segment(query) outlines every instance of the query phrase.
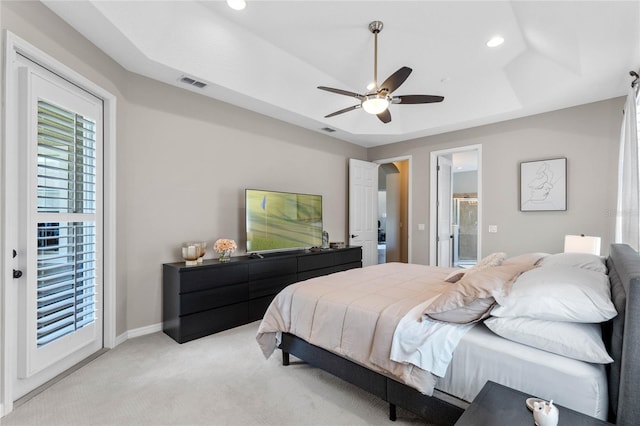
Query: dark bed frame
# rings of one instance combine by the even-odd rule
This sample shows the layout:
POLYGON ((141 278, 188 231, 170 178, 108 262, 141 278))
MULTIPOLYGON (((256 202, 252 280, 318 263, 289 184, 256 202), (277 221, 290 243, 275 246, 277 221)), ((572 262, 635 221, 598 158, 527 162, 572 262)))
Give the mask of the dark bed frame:
MULTIPOLYGON (((612 298, 619 315, 603 325, 603 338, 614 361, 607 368, 609 387, 610 412, 609 421, 614 422, 618 425, 627 426, 640 424, 640 255, 626 244, 612 244, 607 263, 611 285, 612 298)), ((281 345, 283 365, 289 365, 289 354, 361 388, 389 403, 389 420, 396 420, 396 407, 399 406, 423 417, 430 422, 440 425, 453 425, 465 410, 459 405, 434 396, 427 396, 408 386, 326 350, 313 345, 291 334, 283 333, 281 345)))

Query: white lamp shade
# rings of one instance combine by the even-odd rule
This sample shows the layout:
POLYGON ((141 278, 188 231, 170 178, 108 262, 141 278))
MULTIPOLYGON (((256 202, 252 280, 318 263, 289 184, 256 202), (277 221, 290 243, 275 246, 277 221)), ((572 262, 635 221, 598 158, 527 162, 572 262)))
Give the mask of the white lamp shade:
POLYGON ((589 253, 597 255, 600 255, 601 241, 601 237, 578 235, 566 235, 564 245, 564 252, 566 253, 570 252, 579 253, 589 253))

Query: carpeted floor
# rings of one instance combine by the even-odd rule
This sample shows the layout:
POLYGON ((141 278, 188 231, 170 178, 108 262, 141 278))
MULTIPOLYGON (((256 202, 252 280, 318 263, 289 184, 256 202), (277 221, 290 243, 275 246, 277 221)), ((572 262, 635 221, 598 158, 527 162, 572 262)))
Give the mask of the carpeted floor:
POLYGON ((379 399, 329 374, 292 359, 292 365, 283 368, 279 351, 266 361, 255 341, 257 322, 180 345, 164 334, 158 333, 129 340, 104 354, 21 405, 0 421, 2 425, 277 425, 410 425, 425 424, 423 419, 398 408, 398 419, 395 423, 388 420, 388 405, 379 399))

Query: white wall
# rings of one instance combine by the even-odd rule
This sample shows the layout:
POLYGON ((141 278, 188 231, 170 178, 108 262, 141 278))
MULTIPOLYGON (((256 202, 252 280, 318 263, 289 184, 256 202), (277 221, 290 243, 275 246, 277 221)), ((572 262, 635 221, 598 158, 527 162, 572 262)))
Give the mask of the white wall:
POLYGON ((482 228, 482 255, 504 250, 511 255, 532 251, 558 252, 563 250, 563 238, 565 234, 581 233, 602 236, 603 254, 608 254, 608 246, 613 240, 614 232, 618 146, 623 98, 618 98, 518 119, 369 149, 369 161, 405 155, 413 155, 413 226, 410 230, 414 263, 429 263, 429 230, 418 231, 418 223, 429 224, 429 206, 430 152, 439 150, 482 143, 483 156, 482 199, 483 230, 482 228), (568 210, 560 212, 520 212, 518 206, 518 177, 520 161, 566 157, 568 162, 568 210), (497 225, 499 233, 487 233, 487 225, 497 225))

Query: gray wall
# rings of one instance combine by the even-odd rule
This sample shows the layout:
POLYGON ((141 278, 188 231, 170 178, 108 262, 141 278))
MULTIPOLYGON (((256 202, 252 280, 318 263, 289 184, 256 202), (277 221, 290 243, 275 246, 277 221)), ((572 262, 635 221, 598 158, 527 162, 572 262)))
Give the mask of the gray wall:
MULTIPOLYGON (((233 238, 244 248, 244 187, 323 194, 324 225, 334 241, 346 241, 347 219, 347 184, 348 158, 366 159, 366 148, 347 143, 127 72, 38 2, 2 2, 0 4, 1 28, 9 30, 117 96, 117 333, 161 323, 161 263, 181 261, 179 248, 182 242, 195 239, 209 241, 209 248, 217 238, 233 238)), ((214 257, 210 248, 206 258, 214 257)))
POLYGON ((498 251, 504 251, 511 255, 534 251, 559 252, 563 250, 564 234, 582 233, 602 237, 603 255, 607 254, 609 244, 613 241, 616 199, 618 146, 623 97, 513 120, 369 149, 369 161, 403 155, 413 155, 413 227, 410 231, 414 263, 429 263, 429 226, 424 232, 417 229, 419 223, 429 224, 430 153, 434 151, 476 144, 482 144, 482 250, 483 255, 498 251), (559 212, 520 212, 518 208, 518 188, 519 162, 558 157, 566 157, 568 164, 568 210, 559 212), (489 224, 498 226, 498 233, 487 233, 489 224))

